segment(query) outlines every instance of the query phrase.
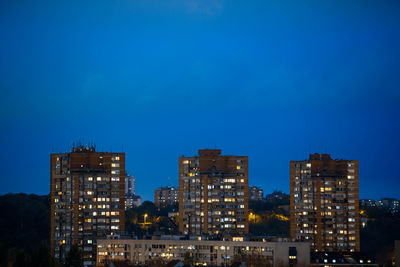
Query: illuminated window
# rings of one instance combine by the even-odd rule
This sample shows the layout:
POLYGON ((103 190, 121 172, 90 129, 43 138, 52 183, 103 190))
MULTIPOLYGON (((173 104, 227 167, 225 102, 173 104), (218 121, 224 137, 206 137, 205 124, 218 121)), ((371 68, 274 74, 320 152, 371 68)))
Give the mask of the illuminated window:
POLYGON ((101 177, 97 177, 97 181, 101 181, 103 179, 101 177))
POLYGON ((93 181, 93 177, 88 177, 88 181, 93 181))

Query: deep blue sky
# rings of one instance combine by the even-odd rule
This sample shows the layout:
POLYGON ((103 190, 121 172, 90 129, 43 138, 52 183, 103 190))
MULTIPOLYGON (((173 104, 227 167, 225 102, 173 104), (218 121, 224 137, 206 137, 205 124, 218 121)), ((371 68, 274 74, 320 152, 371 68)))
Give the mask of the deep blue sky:
POLYGON ((54 151, 63 152, 69 150, 73 140, 96 141, 98 149, 120 151, 124 147, 128 171, 137 177, 137 194, 152 200, 154 187, 168 184, 167 177, 171 177, 171 184, 177 184, 179 155, 194 155, 199 148, 221 148, 225 154, 249 155, 249 184, 260 186, 268 193, 275 189, 289 192, 289 160, 304 160, 310 152, 331 153, 334 158, 359 159, 360 198, 400 197, 399 153, 400 149, 400 1, 200 1, 189 0, 71 1, 0 1, 0 194, 11 192, 49 194, 49 154, 54 151))

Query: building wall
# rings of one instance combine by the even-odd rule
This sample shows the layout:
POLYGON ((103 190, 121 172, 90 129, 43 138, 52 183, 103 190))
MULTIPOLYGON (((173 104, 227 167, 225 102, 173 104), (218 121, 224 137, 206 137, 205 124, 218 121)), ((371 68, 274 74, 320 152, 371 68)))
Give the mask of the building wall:
POLYGON ((194 258, 194 264, 205 264, 208 266, 215 266, 230 265, 235 258, 246 255, 250 257, 255 257, 272 266, 289 266, 289 250, 296 250, 296 255, 292 266, 309 266, 310 262, 310 247, 309 243, 295 242, 255 242, 245 241, 241 242, 227 241, 210 241, 188 240, 148 240, 118 239, 110 240, 98 240, 97 261, 97 266, 105 266, 106 261, 115 260, 128 260, 131 264, 147 265, 152 261, 159 261, 163 263, 167 263, 173 260, 179 260, 183 261, 185 253, 189 253, 194 258))
POLYGON ((211 234, 236 235, 248 234, 248 156, 225 156, 221 155, 221 150, 213 149, 198 150, 199 155, 192 157, 179 157, 179 229, 181 233, 194 235, 211 234))
POLYGON ((168 186, 169 187, 161 187, 155 190, 154 193, 154 200, 155 206, 159 207, 164 207, 169 205, 173 205, 177 203, 178 203, 179 197, 178 190, 176 187, 172 187, 168 186))
POLYGON ((130 175, 127 174, 125 178, 125 195, 129 196, 134 195, 135 195, 135 184, 136 180, 134 176, 130 175))
POLYGON ((255 186, 249 186, 249 200, 256 201, 262 201, 263 199, 263 189, 260 188, 255 186))
POLYGON ((359 251, 360 247, 359 234, 359 205, 358 200, 359 196, 358 171, 358 161, 354 160, 334 160, 328 155, 312 154, 308 160, 290 162, 290 201, 291 205, 290 210, 291 221, 290 228, 291 237, 299 240, 311 242, 311 246, 314 251, 359 251))
POLYGON ((112 233, 116 234, 124 230, 124 221, 125 153, 109 153, 95 152, 94 147, 74 147, 72 153, 51 154, 50 161, 50 197, 51 201, 50 232, 50 243, 52 251, 56 258, 63 259, 72 245, 77 244, 83 252, 85 266, 94 266, 96 254, 96 240, 112 233))

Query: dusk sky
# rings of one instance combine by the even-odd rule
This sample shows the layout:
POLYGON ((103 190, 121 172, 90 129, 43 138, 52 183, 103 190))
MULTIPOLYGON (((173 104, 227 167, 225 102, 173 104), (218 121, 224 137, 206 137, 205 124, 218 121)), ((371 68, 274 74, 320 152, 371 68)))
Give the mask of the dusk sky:
POLYGON ((70 151, 73 141, 95 142, 98 150, 126 153, 126 169, 137 178, 137 194, 148 200, 153 200, 153 189, 168 184, 167 178, 171 176, 170 185, 178 185, 178 157, 195 155, 201 148, 220 148, 223 154, 244 155, 249 156, 249 185, 261 186, 267 194, 276 189, 289 193, 289 160, 305 160, 310 152, 329 153, 334 158, 359 159, 360 198, 400 197, 400 1, 209 1, 181 0, 79 1, 26 1, 4 0, 0 5, 0 193, 17 192, 48 194, 50 190, 50 153, 70 151))

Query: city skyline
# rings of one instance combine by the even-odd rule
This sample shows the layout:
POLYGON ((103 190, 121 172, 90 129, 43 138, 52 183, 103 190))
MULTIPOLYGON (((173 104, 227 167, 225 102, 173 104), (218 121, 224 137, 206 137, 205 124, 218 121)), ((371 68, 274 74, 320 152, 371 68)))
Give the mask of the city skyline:
POLYGON ((400 23, 398 16, 400 5, 399 1, 371 2, 360 1, 328 3, 313 1, 308 3, 217 1, 122 1, 116 4, 102 2, 66 3, 40 0, 35 2, 4 1, 0 3, 0 31, 2 38, 0 45, 0 126, 1 165, 0 194, 24 192, 43 195, 49 193, 49 157, 52 152, 68 152, 72 142, 82 139, 95 142, 102 151, 126 152, 126 170, 137 178, 136 191, 145 200, 152 200, 154 188, 167 185, 167 177, 171 177, 171 185, 178 186, 178 158, 183 155, 194 155, 199 148, 219 148, 226 154, 248 155, 249 159, 249 183, 270 192, 276 189, 289 193, 289 160, 304 160, 312 153, 329 153, 334 158, 348 158, 359 160, 360 198, 400 197, 397 153, 400 149, 400 71, 400 23), (27 159, 18 167, 14 162, 22 155, 27 159), (159 166, 153 169, 155 155, 159 166))
MULTIPOLYGON (((161 179, 160 184, 149 185, 152 187, 144 186, 142 185, 139 190, 141 191, 136 191, 135 195, 142 197, 142 201, 149 201, 154 202, 154 190, 160 187, 171 186, 178 188, 179 184, 178 173, 175 180, 174 177, 176 176, 169 176, 162 180, 161 179), (142 189, 146 187, 146 190, 142 189)), ((287 175, 287 187, 282 188, 267 186, 266 190, 262 183, 253 182, 249 174, 249 187, 252 186, 259 187, 264 191, 264 195, 270 194, 275 191, 282 191, 283 193, 290 194, 290 185, 289 172, 287 175)), ((364 194, 363 195, 360 189, 360 199, 373 199, 377 200, 385 198, 391 198, 400 199, 400 195, 378 195, 372 196, 364 194)), ((107 153, 120 153, 122 152, 126 154, 125 150, 109 150, 105 149, 100 151, 107 153)), ((15 193, 23 193, 44 194, 49 194, 50 192, 46 193, 34 192, 19 192, 5 192, 0 194, 15 193)), ((73 144, 70 149, 62 152, 53 152, 50 154, 57 153, 68 153, 72 151, 73 144)), ((315 153, 305 154, 308 156, 299 160, 306 160, 309 155, 314 154, 326 154, 325 152, 323 153, 315 153)), ((130 174, 129 166, 127 166, 127 170, 130 174)), ((81 142, 72 142, 79 145, 81 142)), ((97 146, 93 143, 89 143, 95 147, 97 146)), ((333 155, 334 158, 338 159, 340 158, 333 155)), ((250 170, 251 163, 249 163, 249 168, 250 170)), ((288 165, 288 173, 290 169, 288 165)), ((289 159, 288 164, 291 163, 289 159)), ((133 177, 136 175, 132 173, 133 177)), ((44 191, 46 189, 39 189, 44 191)), ((214 148, 208 148, 211 149, 216 149, 214 148)), ((178 166, 175 168, 179 169, 178 166)), ((138 188, 137 185, 134 187, 138 188)), ((135 178, 136 182, 134 183, 138 182, 135 178)))

